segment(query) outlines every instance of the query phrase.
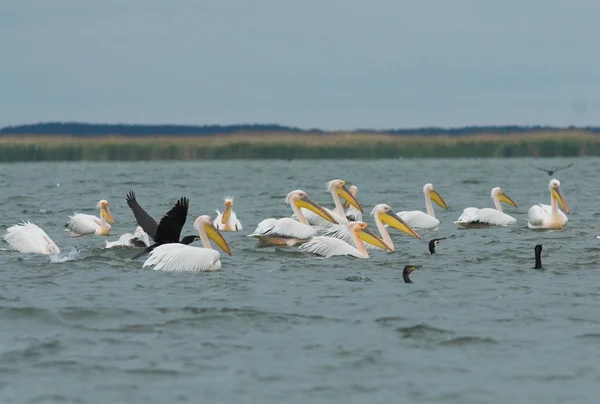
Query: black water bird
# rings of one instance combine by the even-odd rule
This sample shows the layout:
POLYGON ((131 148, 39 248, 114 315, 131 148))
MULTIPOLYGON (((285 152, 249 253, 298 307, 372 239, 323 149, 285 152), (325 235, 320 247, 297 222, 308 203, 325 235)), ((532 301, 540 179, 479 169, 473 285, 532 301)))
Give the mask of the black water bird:
POLYGON ((574 164, 572 163, 571 163, 568 165, 563 167, 559 167, 548 169, 538 167, 531 164, 528 164, 534 168, 547 172, 548 175, 550 176, 554 175, 554 174, 556 171, 565 169, 570 167, 574 164))
POLYGON ((436 252, 435 250, 435 246, 442 240, 444 240, 448 237, 442 237, 444 238, 439 238, 430 240, 428 246, 430 254, 434 254, 436 252))
POLYGON ((542 245, 536 245, 534 249, 535 251, 535 265, 534 269, 543 269, 541 261, 541 259, 542 245))
POLYGON ((133 213, 139 226, 154 240, 158 224, 155 219, 150 216, 139 204, 136 199, 134 191, 130 191, 126 197, 126 201, 133 213))
POLYGON ((403 270, 403 274, 402 272, 404 282, 407 283, 413 283, 411 279, 409 278, 409 274, 413 272, 414 270, 418 268, 418 266, 412 265, 406 265, 403 270))
MULTIPOLYGON (((150 252, 159 245, 172 243, 190 244, 200 238, 196 235, 189 235, 184 237, 180 240, 181 231, 185 223, 188 211, 189 201, 187 197, 182 197, 177 202, 174 207, 169 210, 166 215, 162 218, 156 228, 153 238, 155 242, 140 253, 134 256, 133 259, 138 258, 143 255, 150 252)), ((140 210, 149 217, 140 206, 140 210)))

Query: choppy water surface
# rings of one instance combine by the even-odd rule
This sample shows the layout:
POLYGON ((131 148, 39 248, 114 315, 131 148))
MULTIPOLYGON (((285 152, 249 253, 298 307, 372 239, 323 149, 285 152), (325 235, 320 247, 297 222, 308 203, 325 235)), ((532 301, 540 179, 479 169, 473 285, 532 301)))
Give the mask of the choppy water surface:
MULTIPOLYGON (((598 359, 600 336, 600 230, 597 206, 600 159, 578 159, 572 168, 556 173, 572 212, 566 229, 558 232, 538 232, 526 229, 526 212, 533 203, 549 203, 548 175, 526 165, 531 160, 456 160, 161 162, 137 163, 57 163, 0 165, 0 231, 24 218, 41 226, 63 251, 58 260, 0 249, 0 403, 155 403, 178 402, 229 403, 333 402, 356 403, 552 403, 595 402, 600 394, 598 359), (339 257, 323 260, 304 255, 293 248, 257 248, 255 240, 247 236, 263 218, 288 216, 292 213, 282 200, 291 189, 304 189, 318 203, 333 205, 324 183, 338 177, 359 186, 359 199, 368 211, 377 203, 389 203, 396 211, 424 209, 422 185, 431 181, 450 206, 447 212, 435 207, 442 224, 438 232, 420 231, 423 241, 393 232, 396 253, 375 252, 368 261, 339 257), (167 273, 141 268, 143 260, 132 261, 133 249, 103 250, 103 237, 67 238, 62 225, 73 211, 96 214, 95 203, 102 198, 108 199, 116 221, 110 241, 135 228, 135 221, 123 197, 132 188, 142 206, 158 220, 181 195, 190 197, 190 213, 183 234, 192 234, 193 217, 220 209, 224 195, 235 195, 234 207, 245 229, 240 233, 223 233, 233 249, 233 257, 222 254, 223 271, 215 273, 167 273), (518 225, 505 229, 459 230, 453 222, 466 206, 491 207, 490 189, 500 185, 520 206, 504 210, 518 219, 518 225), (424 265, 411 275, 414 284, 403 284, 401 270, 406 263, 424 265), (533 270, 533 246, 542 243, 544 271, 533 270), (427 252, 427 239, 455 235, 439 244, 436 256, 427 252)), ((564 164, 565 160, 545 160, 538 165, 564 164)))

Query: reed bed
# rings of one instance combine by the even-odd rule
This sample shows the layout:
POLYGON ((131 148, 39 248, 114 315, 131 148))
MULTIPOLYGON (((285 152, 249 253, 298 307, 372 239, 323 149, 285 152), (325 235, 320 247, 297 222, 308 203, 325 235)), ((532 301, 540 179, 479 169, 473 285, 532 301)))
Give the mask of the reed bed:
POLYGON ((337 159, 366 158, 509 157, 600 156, 600 136, 582 131, 566 131, 562 132, 448 136, 397 136, 384 134, 331 132, 324 134, 272 133, 262 135, 241 133, 229 135, 187 137, 162 136, 140 137, 104 136, 87 138, 63 136, 22 135, 0 137, 0 162, 39 161, 76 161, 81 160, 100 161, 175 160, 219 159, 337 159))

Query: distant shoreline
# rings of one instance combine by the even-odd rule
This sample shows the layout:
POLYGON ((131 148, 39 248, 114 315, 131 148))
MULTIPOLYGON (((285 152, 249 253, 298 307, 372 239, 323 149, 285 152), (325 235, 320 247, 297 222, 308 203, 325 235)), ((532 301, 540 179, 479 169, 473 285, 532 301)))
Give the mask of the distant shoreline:
POLYGON ((247 159, 366 159, 389 158, 453 158, 476 157, 557 157, 600 156, 600 133, 579 129, 545 131, 533 130, 516 133, 477 133, 458 135, 399 135, 386 133, 332 132, 327 133, 274 131, 263 132, 259 131, 211 134, 197 136, 153 135, 122 136, 118 135, 86 135, 35 133, 0 133, 0 162, 57 161, 137 161, 170 160, 247 159))
POLYGON ((488 126, 436 127, 373 129, 327 130, 316 128, 307 129, 276 124, 242 124, 220 125, 193 125, 159 124, 154 125, 138 124, 108 124, 77 122, 44 122, 40 123, 11 126, 0 128, 0 137, 27 136, 65 136, 86 138, 112 136, 135 137, 171 136, 180 137, 206 137, 226 135, 261 135, 286 133, 291 134, 320 135, 326 136, 344 134, 407 136, 454 136, 499 135, 556 134, 563 135, 571 133, 579 133, 600 134, 600 126, 577 127, 573 126, 563 127, 535 125, 504 125, 488 126))

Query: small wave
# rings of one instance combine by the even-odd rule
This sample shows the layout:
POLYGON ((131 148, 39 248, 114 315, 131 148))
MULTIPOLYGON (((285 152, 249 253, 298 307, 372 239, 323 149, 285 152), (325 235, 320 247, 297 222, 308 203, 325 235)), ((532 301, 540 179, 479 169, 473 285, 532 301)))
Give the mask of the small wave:
POLYGON ((375 322, 383 326, 394 326, 407 320, 405 319, 407 318, 396 316, 391 316, 389 317, 383 317, 377 318, 376 317, 375 322))
POLYGON ((24 361, 22 360, 34 359, 38 359, 46 355, 50 355, 59 352, 62 348, 60 341, 56 340, 52 340, 50 341, 36 341, 21 349, 15 349, 1 354, 0 359, 3 363, 7 362, 16 363, 24 361))
POLYGON ((349 276, 342 279, 348 281, 353 282, 370 282, 374 281, 370 278, 361 276, 349 276))
POLYGON ((575 338, 582 339, 600 339, 600 333, 587 333, 585 334, 579 335, 575 338))
POLYGON ((414 325, 414 326, 396 328, 396 331, 401 334, 403 338, 412 339, 417 339, 437 337, 450 334, 455 334, 451 331, 439 328, 433 327, 423 323, 423 324, 414 325))
POLYGON ((498 344, 498 342, 491 338, 484 337, 466 336, 461 336, 463 337, 458 337, 447 340, 440 343, 440 345, 445 346, 461 346, 486 344, 498 344))
POLYGON ((76 259, 80 252, 76 250, 71 251, 65 255, 61 254, 55 255, 51 255, 49 259, 50 263, 64 263, 64 262, 76 260, 76 259))

